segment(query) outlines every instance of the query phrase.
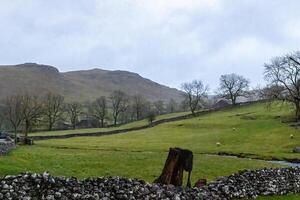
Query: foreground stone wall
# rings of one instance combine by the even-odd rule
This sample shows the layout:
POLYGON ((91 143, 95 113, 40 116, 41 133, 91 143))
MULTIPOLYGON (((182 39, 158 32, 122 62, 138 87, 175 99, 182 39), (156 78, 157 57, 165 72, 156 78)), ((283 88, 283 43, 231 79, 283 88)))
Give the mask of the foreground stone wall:
POLYGON ((227 177, 223 177, 203 187, 199 188, 186 189, 169 185, 150 184, 141 180, 133 179, 127 179, 118 177, 100 178, 89 178, 81 181, 75 178, 53 177, 47 173, 39 174, 25 173, 15 176, 7 176, 0 180, 0 199, 45 199, 49 200, 62 199, 84 199, 93 200, 106 199, 104 200, 114 199, 125 200, 130 199, 139 200, 150 199, 193 200, 225 200, 243 198, 255 198, 260 195, 264 196, 271 195, 283 195, 289 193, 300 193, 300 168, 284 168, 280 169, 272 169, 250 170, 240 172, 227 177))
POLYGON ((15 148, 15 144, 13 140, 0 140, 0 156, 3 155, 7 154, 8 152, 15 148))

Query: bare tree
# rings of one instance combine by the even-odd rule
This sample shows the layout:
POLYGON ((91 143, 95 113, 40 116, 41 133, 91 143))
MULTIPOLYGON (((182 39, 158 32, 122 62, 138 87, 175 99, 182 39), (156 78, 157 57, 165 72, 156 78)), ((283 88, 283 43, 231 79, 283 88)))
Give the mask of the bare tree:
POLYGON ((43 113, 43 105, 40 98, 38 96, 26 94, 22 96, 21 97, 21 110, 23 117, 25 125, 25 127, 24 142, 27 143, 28 134, 32 127, 34 123, 36 123, 43 113))
POLYGON ((104 120, 107 114, 107 101, 105 96, 101 96, 101 97, 96 99, 92 104, 91 112, 93 117, 94 117, 101 122, 101 127, 104 127, 104 120))
POLYGON ((147 102, 145 98, 141 94, 137 94, 132 97, 133 100, 132 105, 132 106, 134 110, 136 117, 137 120, 141 119, 143 111, 145 110, 145 107, 147 102))
POLYGON ((0 129, 2 129, 2 125, 3 126, 5 121, 5 117, 4 117, 3 113, 0 113, 0 129))
POLYGON ((112 104, 112 108, 114 121, 114 125, 116 125, 118 120, 119 114, 123 112, 125 112, 128 107, 128 99, 127 95, 123 92, 119 90, 113 91, 110 97, 112 104))
POLYGON ((168 111, 169 113, 173 113, 177 111, 178 107, 178 105, 176 101, 172 98, 171 98, 167 106, 168 111))
POLYGON ((269 88, 272 88, 268 90, 270 98, 289 102, 293 104, 295 108, 295 114, 298 121, 300 118, 300 52, 297 52, 283 56, 273 58, 269 64, 265 64, 265 78, 269 83, 269 88))
POLYGON ((56 122, 60 119, 62 114, 62 110, 64 99, 64 97, 58 94, 49 93, 45 96, 44 101, 44 107, 45 115, 48 125, 48 130, 51 131, 56 122))
POLYGON ((149 125, 152 125, 154 120, 156 119, 156 115, 154 111, 152 110, 150 110, 147 115, 147 120, 148 118, 149 125))
POLYGON ((157 101, 156 100, 153 104, 157 114, 160 115, 164 112, 165 107, 164 106, 164 101, 160 100, 157 101))
POLYGON ((189 105, 188 100, 186 97, 185 99, 181 101, 179 107, 180 111, 188 111, 189 109, 189 105))
POLYGON ((283 94, 284 88, 284 87, 277 85, 269 85, 265 87, 257 89, 258 91, 258 98, 264 100, 269 100, 270 104, 272 101, 273 100, 278 99, 283 100, 284 98, 283 99, 284 92, 283 94))
POLYGON ((24 118, 23 119, 22 108, 22 97, 18 95, 12 95, 14 96, 7 97, 4 104, 5 104, 5 116, 6 118, 10 123, 14 130, 14 134, 15 142, 17 142, 17 133, 18 129, 22 122, 24 118))
POLYGON ((245 78, 243 76, 232 73, 233 74, 226 74, 221 76, 220 79, 220 85, 219 89, 222 97, 223 97, 232 101, 232 105, 236 105, 236 101, 238 97, 245 96, 246 96, 249 85, 249 80, 248 80, 245 78))
POLYGON ((76 124, 78 123, 80 114, 82 114, 82 105, 77 102, 73 102, 71 103, 67 103, 66 105, 66 109, 70 119, 73 129, 76 129, 76 124))
POLYGON ((4 104, 2 103, 4 102, 0 102, 0 131, 2 128, 4 124, 5 126, 6 116, 5 118, 5 113, 6 109, 4 104))
POLYGON ((185 97, 192 114, 195 114, 196 109, 198 109, 200 105, 201 102, 207 97, 208 87, 209 86, 204 86, 201 80, 194 80, 194 81, 187 83, 183 83, 181 87, 183 89, 185 93, 185 97))

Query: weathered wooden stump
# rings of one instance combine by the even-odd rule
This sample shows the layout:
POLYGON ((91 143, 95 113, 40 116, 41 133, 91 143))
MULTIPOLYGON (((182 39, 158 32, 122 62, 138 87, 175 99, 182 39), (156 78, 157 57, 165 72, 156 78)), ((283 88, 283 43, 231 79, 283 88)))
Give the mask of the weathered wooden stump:
POLYGON ((178 148, 169 148, 169 153, 162 172, 158 179, 155 180, 155 183, 166 184, 171 184, 175 186, 182 186, 183 178, 183 172, 184 170, 188 172, 188 176, 187 187, 191 187, 190 178, 193 162, 193 155, 192 151, 184 149, 178 148))

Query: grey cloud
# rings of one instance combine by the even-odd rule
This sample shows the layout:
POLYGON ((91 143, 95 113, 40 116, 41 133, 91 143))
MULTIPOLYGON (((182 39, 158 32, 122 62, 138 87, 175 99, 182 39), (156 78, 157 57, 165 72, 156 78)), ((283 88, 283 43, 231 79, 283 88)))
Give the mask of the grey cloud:
POLYGON ((245 0, 241 1, 229 0, 188 0, 184 1, 176 0, 159 1, 155 0, 80 0, 76 1, 66 0, 43 1, 35 0, 22 1, 18 0, 3 0, 0 4, 0 22, 2 31, 0 33, 0 56, 1 64, 14 64, 24 62, 35 62, 54 65, 62 71, 66 71, 99 67, 107 69, 120 69, 133 71, 158 82, 178 88, 182 82, 195 78, 204 80, 213 90, 217 87, 220 74, 235 72, 242 74, 252 80, 252 87, 263 82, 263 63, 268 61, 271 57, 299 49, 300 39, 297 35, 300 31, 299 20, 300 14, 298 10, 300 2, 295 0, 286 1, 282 0, 245 0))

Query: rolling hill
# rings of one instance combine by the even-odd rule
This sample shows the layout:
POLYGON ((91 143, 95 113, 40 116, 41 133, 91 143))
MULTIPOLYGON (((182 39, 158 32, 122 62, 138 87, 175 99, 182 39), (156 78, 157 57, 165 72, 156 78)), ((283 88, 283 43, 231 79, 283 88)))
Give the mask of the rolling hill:
POLYGON ((176 89, 161 85, 150 80, 142 77, 138 74, 126 71, 113 71, 98 69, 87 70, 67 72, 63 73, 53 66, 36 64, 34 63, 24 63, 26 64, 12 65, 4 65, 0 66, 0 99, 3 99, 8 96, 13 94, 27 92, 37 94, 44 94, 48 92, 54 92, 65 96, 66 100, 70 101, 74 100, 79 101, 89 101, 101 96, 109 96, 112 91, 120 89, 129 95, 140 94, 144 95, 148 100, 153 101, 159 100, 168 101, 172 98, 178 101, 182 101, 182 92, 176 89))

